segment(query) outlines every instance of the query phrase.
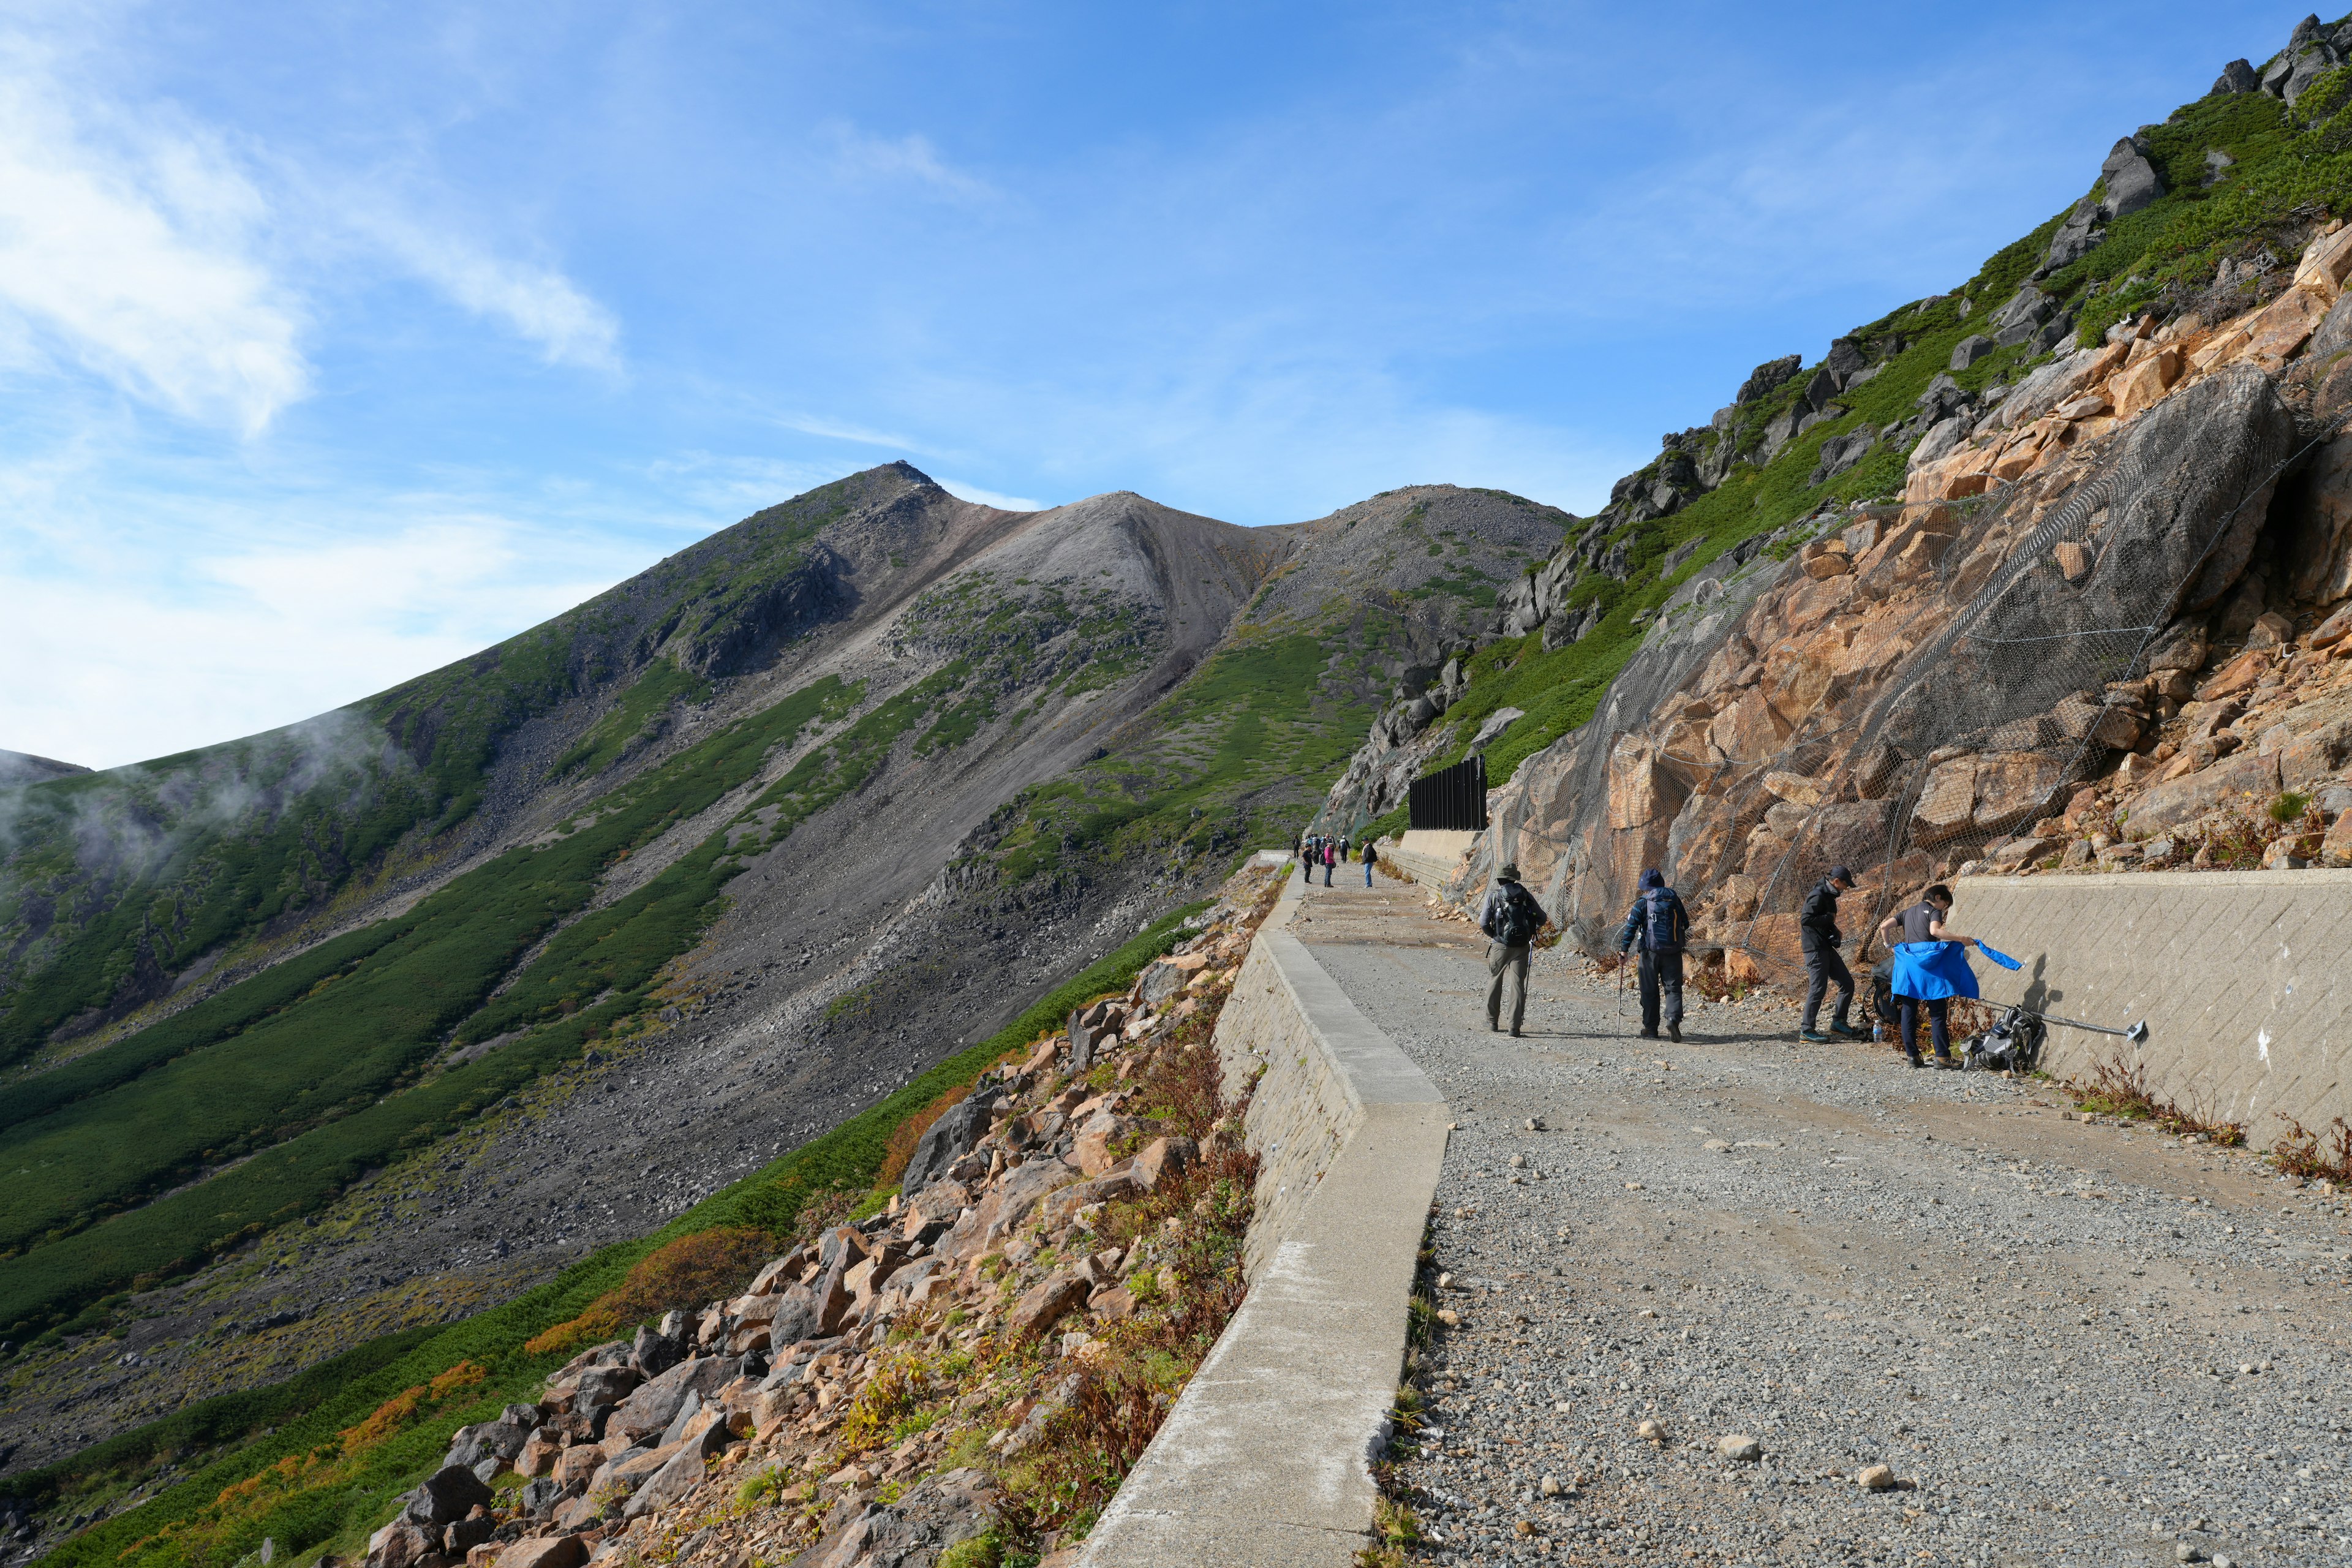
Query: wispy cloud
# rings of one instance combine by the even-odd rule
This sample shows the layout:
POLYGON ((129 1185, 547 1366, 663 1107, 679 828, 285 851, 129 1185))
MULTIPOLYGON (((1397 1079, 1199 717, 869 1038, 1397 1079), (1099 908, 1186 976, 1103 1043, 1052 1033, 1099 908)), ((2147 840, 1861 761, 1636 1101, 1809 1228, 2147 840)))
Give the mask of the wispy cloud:
POLYGON ((469 312, 500 322, 517 336, 538 346, 548 363, 618 374, 620 326, 614 314, 555 268, 492 253, 472 240, 396 214, 379 211, 352 216, 359 226, 403 266, 469 312))
POLYGON ((319 162, 314 152, 225 134, 171 103, 121 88, 101 68, 111 16, 58 10, 0 27, 0 369, 18 376, 89 374, 131 397, 188 420, 254 437, 313 389, 319 376, 309 347, 323 299, 341 289, 354 250, 418 279, 465 310, 537 346, 548 363, 611 373, 620 368, 615 316, 555 267, 510 256, 458 224, 434 223, 375 193, 360 202, 323 199, 320 192, 366 190, 378 184, 319 162))
POLYGON ((928 137, 915 132, 893 139, 871 134, 845 121, 827 121, 822 134, 831 143, 835 171, 850 179, 912 182, 956 202, 975 205, 997 201, 1002 194, 989 182, 952 167, 942 159, 928 137))
POLYGON ((1009 511, 1038 511, 1047 510, 1049 503, 1027 498, 1006 494, 944 477, 934 476, 938 484, 951 494, 963 500, 1009 511))
POLYGON ((0 666, 12 675, 0 707, 0 744, 104 768, 284 725, 346 704, 480 648, 586 598, 641 562, 615 560, 604 580, 584 577, 542 529, 503 516, 406 500, 416 520, 361 537, 341 527, 305 528, 273 518, 270 533, 219 553, 173 562, 169 570, 146 573, 125 567, 145 542, 124 531, 96 531, 70 568, 1 556, 0 666))
POLYGON ((903 436, 873 429, 841 420, 800 414, 782 414, 774 416, 776 423, 786 428, 816 437, 905 451, 922 450, 915 441, 903 436))
POLYGON ((182 416, 257 434, 310 385, 311 371, 298 343, 306 314, 299 294, 262 258, 268 205, 215 138, 165 115, 143 121, 112 117, 57 81, 50 50, 22 36, 0 35, 0 307, 15 317, 18 373, 38 369, 26 359, 72 361, 130 394, 182 416))

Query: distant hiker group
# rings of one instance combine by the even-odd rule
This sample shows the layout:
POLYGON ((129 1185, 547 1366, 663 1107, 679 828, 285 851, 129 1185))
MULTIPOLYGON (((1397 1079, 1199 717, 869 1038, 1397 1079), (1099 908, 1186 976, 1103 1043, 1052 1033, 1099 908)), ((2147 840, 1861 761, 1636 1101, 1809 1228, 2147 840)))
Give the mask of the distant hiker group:
MULTIPOLYGON (((1919 903, 1887 916, 1876 931, 1890 955, 1873 975, 1876 986, 1870 1010, 1898 1027, 1902 1047, 1914 1068, 1925 1066, 1917 1038, 1919 1016, 1927 1018, 1936 1065, 1953 1068, 1948 1016, 1950 997, 1979 994, 1965 949, 1983 944, 1945 925, 1954 901, 1948 888, 1938 884, 1927 889, 1919 903)), ((1687 909, 1659 868, 1642 871, 1635 898, 1615 934, 1616 952, 1638 962, 1641 1038, 1683 1040, 1685 962, 1693 925, 1687 909)), ((1866 1037, 1851 1020, 1856 986, 1841 950, 1846 938, 1838 922, 1839 900, 1857 885, 1850 868, 1836 865, 1807 894, 1797 920, 1808 983, 1799 1034, 1809 1044, 1866 1037), (1821 1009, 1833 990, 1836 994, 1826 1033, 1820 1024, 1821 1009)), ((1550 920, 1540 901, 1525 887, 1515 861, 1497 868, 1475 920, 1487 940, 1486 964, 1490 979, 1486 1005, 1489 1030, 1523 1037, 1533 945, 1550 920)), ((1296 845, 1308 883, 1319 866, 1328 887, 1338 866, 1360 857, 1369 888, 1377 855, 1370 837, 1358 846, 1346 835, 1307 834, 1296 845)), ((2013 968, 2015 961, 1985 952, 2013 968)))
POLYGON ((1340 864, 1350 863, 1351 856, 1361 861, 1367 888, 1372 887, 1372 869, 1378 860, 1374 841, 1368 837, 1360 846, 1353 846, 1346 834, 1336 837, 1309 833, 1301 836, 1297 847, 1297 853, 1305 872, 1305 880, 1311 884, 1315 869, 1323 868, 1326 887, 1331 885, 1334 868, 1340 864))

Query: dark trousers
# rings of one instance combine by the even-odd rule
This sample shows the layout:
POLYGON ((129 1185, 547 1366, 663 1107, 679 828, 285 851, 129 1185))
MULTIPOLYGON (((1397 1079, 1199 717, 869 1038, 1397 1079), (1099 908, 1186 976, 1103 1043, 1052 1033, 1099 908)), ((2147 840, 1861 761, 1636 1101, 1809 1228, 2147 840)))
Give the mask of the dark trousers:
POLYGON ((1816 1032, 1819 1008, 1832 984, 1839 992, 1832 1016, 1839 1026, 1848 1026, 1854 985, 1853 975, 1835 946, 1808 947, 1804 954, 1809 981, 1802 1016, 1802 1031, 1816 1032))
POLYGON ((1656 952, 1645 950, 1641 954, 1639 980, 1643 1032, 1654 1035, 1663 1022, 1678 1026, 1683 1017, 1684 954, 1680 948, 1656 952))
POLYGON ((1916 1060, 1919 1055, 1916 1036, 1917 1011, 1924 1006, 1929 1015, 1932 1041, 1936 1054, 1940 1058, 1949 1056, 1948 1012, 1949 997, 1922 1001, 1903 996, 1899 1001, 1901 1038, 1906 1053, 1916 1060))

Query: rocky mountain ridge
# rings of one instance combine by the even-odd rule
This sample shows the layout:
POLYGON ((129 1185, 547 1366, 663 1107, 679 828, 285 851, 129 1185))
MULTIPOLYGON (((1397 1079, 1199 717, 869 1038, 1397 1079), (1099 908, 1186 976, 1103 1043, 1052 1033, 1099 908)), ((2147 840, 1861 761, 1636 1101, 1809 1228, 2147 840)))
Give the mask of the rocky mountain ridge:
MULTIPOLYGON (((2114 484, 2116 464, 2154 462, 2117 430, 2210 375, 2258 373, 2277 384, 2270 435, 2230 431, 2228 416, 2174 438, 2301 458, 2225 503, 2234 529, 2184 603, 2137 605, 2116 626, 2213 607, 2224 587, 2244 584, 2197 646, 2233 649, 2265 610, 2335 646, 2324 621, 2343 572, 2335 447, 2311 444, 2335 416, 2322 384, 2349 328, 2331 314, 2347 253, 2314 159, 2343 159, 2346 78, 2336 27, 2309 18, 2263 71, 2235 61, 2208 98, 2116 143, 2089 196, 1989 261, 1978 279, 1840 338, 1810 373, 1796 355, 1760 365, 1707 426, 1666 436, 1659 460, 1616 485, 1610 508, 1499 598, 1496 619, 1444 664, 1410 671, 1326 804, 1325 821, 1395 831, 1411 779, 1473 751, 1487 752, 1496 844, 1551 873, 1554 906, 1590 924, 1620 893, 1614 868, 1575 891, 1601 839, 1654 821, 1654 834, 1618 857, 1669 865, 1693 888, 1749 919, 1786 892, 1750 894, 1737 856, 1687 854, 1677 814, 1750 762, 1801 798, 1763 797, 1736 832, 1759 832, 1765 806, 1778 807, 1772 843, 1784 854, 1804 837, 1801 812, 1837 795, 1820 765, 1844 742, 1801 747, 1791 737, 1870 723, 1869 695, 2004 570, 2020 529, 1996 521, 2114 484), (1622 740, 1679 776, 1664 784, 1613 747, 1622 740), (1814 607, 1842 574, 1857 583, 1846 609, 1814 607), (1930 580, 1939 608, 1892 591, 1930 580), (1828 653, 1804 651, 1815 636, 1838 641, 1828 653), (1568 680, 1581 683, 1577 702, 1554 695, 1568 680), (1720 651, 1748 647, 1750 671, 1720 651), (1746 683, 1769 695, 1730 703, 1746 683), (2253 555, 2278 564, 2246 576, 2253 555)), ((2145 700, 2131 740, 2172 760, 2178 740, 2158 733, 2183 690, 2145 700)), ((1874 817, 1823 851, 1869 859, 1897 829, 1874 817)), ((2042 542, 2081 583, 2104 552, 2088 537, 2042 542)), ((2084 702, 2126 674, 2133 649, 2118 649, 2084 702)), ((2065 757, 2051 765, 2080 780, 2098 759, 2065 757)), ((2148 654, 2178 661, 2188 629, 2148 654)), ((1739 943, 1745 929, 1718 919, 1714 938, 1739 943)))
POLYGON ((1224 871, 1238 848, 1285 836, 1343 749, 1383 659, 1476 619, 1497 583, 1557 542, 1558 513, 1497 494, 1418 487, 1286 529, 1244 531, 1121 493, 1034 515, 971 507, 901 464, 772 509, 541 628, 290 734, 19 792, 0 916, 14 921, 8 1013, 34 1050, 0 1114, 0 1144, 56 1174, 0 1202, 15 1258, 0 1261, 0 1340, 16 1351, 0 1412, 19 1469, 186 1402, 270 1380, 374 1336, 481 1310, 617 1238, 642 1234, 880 1098, 1224 871), (643 1080, 674 1086, 659 1103, 618 1091, 643 1080))

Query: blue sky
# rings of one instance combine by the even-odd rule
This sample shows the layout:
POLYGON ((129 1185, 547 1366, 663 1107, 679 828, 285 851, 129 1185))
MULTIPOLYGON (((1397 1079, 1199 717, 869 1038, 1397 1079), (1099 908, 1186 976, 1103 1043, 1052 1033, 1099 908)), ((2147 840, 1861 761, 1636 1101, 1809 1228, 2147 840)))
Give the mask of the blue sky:
POLYGON ((1705 421, 1751 367, 1967 278, 1980 258, 2086 190, 2115 138, 2203 92, 2225 59, 2273 52, 2301 12, 2289 6, 1340 5, 801 5, 74 4, 0 6, 0 747, 110 766, 281 724, 352 700, 523 628, 755 509, 848 471, 903 457, 969 497, 1028 507, 1120 489, 1244 524, 1294 521, 1412 481, 1494 485, 1586 511, 1670 429, 1705 421))

